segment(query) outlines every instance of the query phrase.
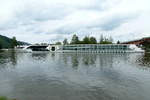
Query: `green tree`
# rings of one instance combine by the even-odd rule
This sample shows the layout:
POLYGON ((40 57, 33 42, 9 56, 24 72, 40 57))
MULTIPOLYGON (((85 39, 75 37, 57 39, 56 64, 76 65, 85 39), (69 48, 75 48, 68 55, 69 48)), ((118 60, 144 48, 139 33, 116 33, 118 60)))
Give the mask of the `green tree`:
POLYGON ((108 41, 104 41, 100 44, 112 44, 112 42, 108 41))
POLYGON ((2 49, 2 45, 0 41, 0 49, 2 49))
POLYGON ((54 44, 58 45, 61 45, 61 42, 57 42, 54 44))
POLYGON ((83 39, 82 43, 85 44, 90 44, 90 38, 87 36, 86 35, 83 39))
POLYGON ((63 44, 66 45, 68 44, 68 40, 66 38, 63 40, 63 44))
POLYGON ((79 44, 80 42, 78 36, 75 34, 74 34, 71 40, 71 43, 69 44, 79 44))
POLYGON ((109 42, 113 42, 113 39, 110 35, 109 40, 109 42))
POLYGON ((49 45, 46 43, 42 43, 39 45, 49 45))
POLYGON ((18 45, 18 43, 15 36, 14 38, 13 36, 12 41, 12 48, 13 48, 18 45))
POLYGON ((113 42, 113 41, 112 37, 106 38, 108 37, 103 37, 103 35, 101 35, 100 40, 100 44, 112 44, 113 42))
POLYGON ((120 41, 118 39, 117 44, 120 44, 120 41))
POLYGON ((149 52, 150 50, 150 41, 145 41, 142 43, 142 47, 143 46, 145 50, 149 52))
POLYGON ((97 44, 97 41, 95 37, 90 37, 90 44, 97 44))
POLYGON ((8 100, 7 97, 2 96, 1 95, 0 100, 8 100))
POLYGON ((103 33, 100 37, 100 43, 99 41, 100 45, 104 40, 103 33))

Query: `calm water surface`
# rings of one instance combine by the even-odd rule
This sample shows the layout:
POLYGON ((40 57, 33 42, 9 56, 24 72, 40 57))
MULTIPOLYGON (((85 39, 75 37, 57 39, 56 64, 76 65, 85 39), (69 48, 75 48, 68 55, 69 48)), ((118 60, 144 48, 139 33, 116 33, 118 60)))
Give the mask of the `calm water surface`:
POLYGON ((0 52, 0 96, 7 96, 10 98, 15 98, 19 100, 150 100, 150 54, 96 54, 78 53, 80 54, 72 53, 74 54, 68 53, 25 53, 17 53, 13 51, 0 52))

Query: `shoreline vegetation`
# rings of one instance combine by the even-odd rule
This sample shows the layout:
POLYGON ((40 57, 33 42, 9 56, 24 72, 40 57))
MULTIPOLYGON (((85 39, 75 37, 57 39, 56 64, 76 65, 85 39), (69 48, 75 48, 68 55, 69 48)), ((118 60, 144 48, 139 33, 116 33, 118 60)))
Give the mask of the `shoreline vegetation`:
MULTIPOLYGON (((61 44, 65 45, 72 44, 113 44, 113 39, 110 35, 110 37, 107 37, 102 35, 100 36, 100 40, 99 41, 93 36, 85 36, 81 41, 80 39, 75 33, 72 37, 70 42, 69 43, 67 38, 66 38, 62 41, 64 42, 59 42, 59 41, 54 44, 58 45, 62 45, 61 44)), ((116 42, 119 43, 120 43, 120 41, 116 42)))
POLYGON ((0 100, 18 100, 16 99, 8 99, 8 98, 4 96, 0 96, 0 100))
POLYGON ((25 45, 30 44, 25 42, 19 41, 17 41, 16 37, 9 38, 5 36, 0 35, 0 49, 8 49, 13 48, 17 45, 25 45))
POLYGON ((0 49, 13 48, 19 44, 20 44, 20 42, 16 40, 16 37, 12 37, 12 39, 6 38, 7 37, 3 37, 1 38, 0 39, 0 49))

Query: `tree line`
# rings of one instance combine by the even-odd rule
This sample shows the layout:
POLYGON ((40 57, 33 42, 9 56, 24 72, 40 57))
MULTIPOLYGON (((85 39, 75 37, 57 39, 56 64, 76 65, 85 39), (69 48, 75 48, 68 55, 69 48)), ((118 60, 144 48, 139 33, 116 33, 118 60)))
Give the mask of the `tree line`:
MULTIPOLYGON (((18 45, 18 40, 17 42, 16 37, 12 37, 12 39, 6 39, 8 40, 4 39, 3 41, 0 37, 0 49, 5 48, 2 46, 6 45, 6 41, 9 42, 10 42, 10 44, 9 48, 13 48, 18 45)), ((7 44, 8 46, 8 43, 7 44)))
POLYGON ((113 39, 110 35, 110 37, 107 37, 102 35, 100 36, 100 40, 98 41, 95 37, 91 36, 85 36, 81 41, 79 38, 75 33, 72 37, 71 41, 69 42, 71 43, 69 43, 67 38, 64 39, 62 43, 60 42, 56 42, 55 44, 59 45, 64 44, 62 45, 75 44, 112 44, 113 43, 113 39))

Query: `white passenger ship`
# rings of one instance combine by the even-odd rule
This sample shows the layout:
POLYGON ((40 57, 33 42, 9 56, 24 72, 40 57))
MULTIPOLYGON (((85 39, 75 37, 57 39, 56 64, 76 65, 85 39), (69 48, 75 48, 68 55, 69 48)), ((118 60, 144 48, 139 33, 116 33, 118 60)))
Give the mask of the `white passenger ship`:
POLYGON ((50 45, 46 48, 51 52, 86 52, 101 53, 122 53, 137 52, 143 52, 145 51, 135 45, 131 44, 133 45, 129 44, 75 44, 73 45, 50 45))
POLYGON ((52 44, 48 45, 32 45, 26 46, 23 48, 21 49, 25 52, 30 52, 41 51, 56 52, 63 52, 61 53, 70 52, 79 52, 83 53, 81 52, 97 53, 125 53, 136 52, 138 53, 145 52, 145 51, 135 45, 131 44, 133 45, 129 44, 81 44, 65 45, 55 45, 52 44))

